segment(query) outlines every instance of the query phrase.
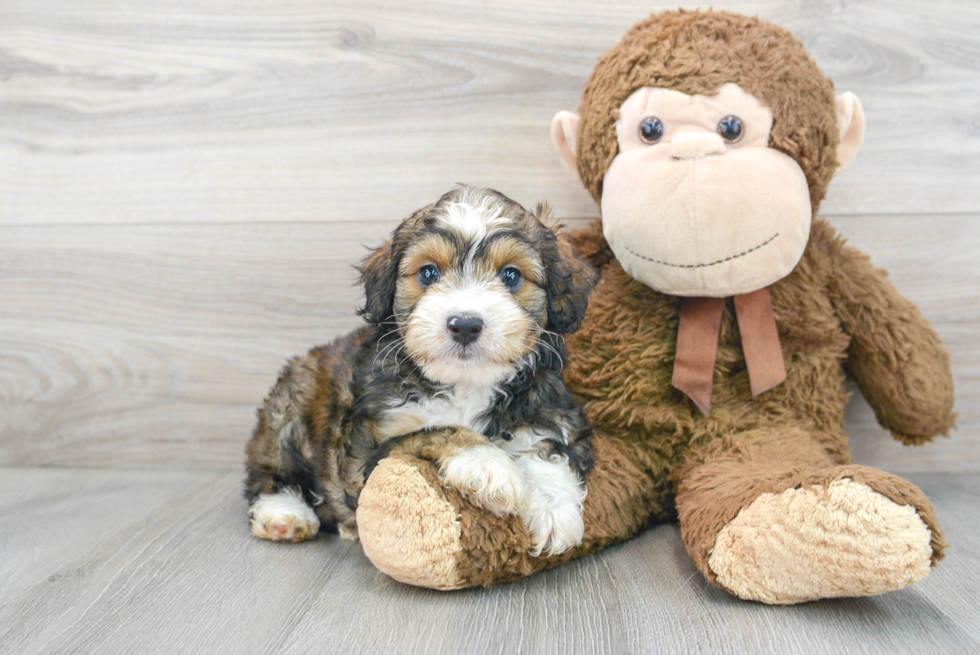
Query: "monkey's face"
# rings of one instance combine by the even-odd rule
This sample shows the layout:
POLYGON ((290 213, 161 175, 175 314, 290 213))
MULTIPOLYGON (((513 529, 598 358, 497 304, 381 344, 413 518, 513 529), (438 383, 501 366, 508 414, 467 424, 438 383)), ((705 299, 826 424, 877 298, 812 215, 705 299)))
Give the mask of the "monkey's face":
POLYGON ((657 13, 636 24, 597 64, 584 91, 579 114, 562 110, 553 119, 551 134, 559 154, 601 206, 605 237, 624 269, 649 287, 675 295, 720 297, 756 291, 789 274, 805 252, 811 218, 833 175, 848 165, 864 142, 864 114, 856 96, 846 92, 834 99, 834 88, 798 40, 785 30, 761 20, 724 12, 676 12, 657 13))
POLYGON ((812 211, 806 176, 794 159, 768 146, 773 119, 771 111, 737 85, 729 83, 712 96, 690 95, 671 90, 646 87, 636 91, 622 104, 616 128, 619 152, 605 174, 601 203, 604 235, 624 269, 633 277, 659 291, 675 295, 722 297, 751 292, 785 277, 799 262, 808 240, 812 211))

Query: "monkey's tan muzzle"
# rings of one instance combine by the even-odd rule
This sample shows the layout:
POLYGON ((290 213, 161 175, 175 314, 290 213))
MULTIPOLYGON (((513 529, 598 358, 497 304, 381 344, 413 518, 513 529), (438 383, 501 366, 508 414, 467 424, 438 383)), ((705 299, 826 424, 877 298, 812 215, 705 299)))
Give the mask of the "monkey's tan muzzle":
POLYGON ((695 159, 714 154, 723 154, 725 150, 725 143, 719 134, 705 132, 683 132, 673 136, 670 142, 668 152, 671 157, 677 159, 695 159))

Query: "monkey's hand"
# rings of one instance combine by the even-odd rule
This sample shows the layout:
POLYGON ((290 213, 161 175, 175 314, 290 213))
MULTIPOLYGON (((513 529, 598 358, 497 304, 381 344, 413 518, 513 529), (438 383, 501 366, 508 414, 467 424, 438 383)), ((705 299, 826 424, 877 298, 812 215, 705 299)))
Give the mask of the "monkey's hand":
POLYGON ((887 273, 872 266, 866 255, 835 240, 826 244, 833 265, 831 297, 844 328, 851 338, 846 367, 873 409, 880 424, 891 431, 894 437, 906 444, 920 445, 938 435, 946 435, 955 426, 954 393, 949 354, 942 346, 939 338, 915 304, 900 295, 887 278, 887 273))

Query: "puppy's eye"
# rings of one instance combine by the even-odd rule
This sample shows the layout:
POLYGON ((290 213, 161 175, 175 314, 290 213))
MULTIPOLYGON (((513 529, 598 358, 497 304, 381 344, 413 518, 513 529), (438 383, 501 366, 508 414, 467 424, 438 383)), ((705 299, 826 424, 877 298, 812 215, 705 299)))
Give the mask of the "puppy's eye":
POLYGON ((433 284, 439 280, 441 276, 441 274, 437 266, 433 264, 427 264, 419 269, 418 278, 420 285, 424 288, 433 284))
POLYGON ((741 119, 733 115, 729 115, 724 118, 718 123, 717 130, 718 134, 726 141, 730 143, 737 142, 742 136, 744 132, 744 127, 741 119))
POLYGON ((507 266, 500 273, 500 279, 509 289, 516 290, 521 284, 523 280, 523 275, 520 270, 511 266, 507 266))
POLYGON ((660 119, 652 116, 643 119, 639 128, 639 134, 642 141, 648 144, 653 144, 659 141, 663 137, 665 130, 664 125, 660 119))

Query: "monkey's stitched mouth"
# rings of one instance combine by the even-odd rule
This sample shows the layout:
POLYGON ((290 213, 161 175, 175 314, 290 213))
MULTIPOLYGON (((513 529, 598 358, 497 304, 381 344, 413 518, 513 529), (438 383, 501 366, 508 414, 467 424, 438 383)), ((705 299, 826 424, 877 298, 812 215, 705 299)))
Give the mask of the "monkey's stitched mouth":
POLYGON ((634 251, 627 246, 626 250, 635 256, 644 260, 666 266, 680 268, 694 269, 708 267, 727 262, 742 257, 760 249, 774 241, 779 235, 778 231, 772 236, 761 244, 737 254, 708 263, 694 264, 677 264, 663 261, 644 256, 634 251))

